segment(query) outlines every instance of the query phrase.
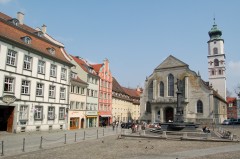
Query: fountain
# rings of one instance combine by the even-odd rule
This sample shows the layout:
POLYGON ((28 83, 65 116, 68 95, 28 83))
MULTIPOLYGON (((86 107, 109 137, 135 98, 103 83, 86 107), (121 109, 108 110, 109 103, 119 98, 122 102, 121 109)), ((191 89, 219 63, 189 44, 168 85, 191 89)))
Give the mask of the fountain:
POLYGON ((169 122, 163 123, 161 125, 162 130, 165 131, 180 131, 184 129, 189 130, 195 130, 197 126, 196 124, 192 123, 190 123, 184 122, 183 117, 183 109, 181 105, 182 99, 182 94, 181 89, 183 86, 183 82, 181 80, 177 79, 177 93, 176 91, 177 96, 177 100, 176 115, 175 113, 173 122, 169 122))

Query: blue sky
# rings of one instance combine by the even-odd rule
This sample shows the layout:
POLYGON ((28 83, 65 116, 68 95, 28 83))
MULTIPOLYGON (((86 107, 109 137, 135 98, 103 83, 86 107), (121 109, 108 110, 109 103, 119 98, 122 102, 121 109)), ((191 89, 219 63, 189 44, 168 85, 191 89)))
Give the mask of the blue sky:
POLYGON ((101 63, 105 58, 109 58, 111 70, 113 75, 122 86, 136 88, 138 85, 143 86, 145 80, 162 61, 171 54, 189 65, 190 69, 201 74, 203 80, 208 81, 208 65, 207 61, 208 49, 207 41, 209 40, 208 32, 211 28, 213 24, 213 17, 215 16, 217 25, 223 34, 222 37, 225 42, 225 49, 227 72, 227 89, 232 92, 232 96, 236 96, 234 90, 240 82, 240 28, 240 23, 239 19, 240 11, 240 0, 203 0, 199 1, 187 0, 84 0, 43 0, 39 1, 19 0, 0 0, 0 11, 15 18, 18 11, 24 12, 25 16, 24 23, 34 28, 40 27, 44 24, 47 25, 47 33, 64 44, 67 52, 73 55, 77 55, 86 59, 93 63, 101 63))

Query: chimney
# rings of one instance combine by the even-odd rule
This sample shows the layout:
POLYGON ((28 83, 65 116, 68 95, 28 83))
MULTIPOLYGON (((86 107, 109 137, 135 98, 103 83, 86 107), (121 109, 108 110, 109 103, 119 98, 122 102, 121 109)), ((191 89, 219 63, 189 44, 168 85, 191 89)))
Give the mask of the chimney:
POLYGON ((45 35, 46 34, 47 28, 47 27, 44 23, 42 27, 42 31, 45 35))
POLYGON ((20 24, 23 25, 24 19, 24 14, 20 12, 18 12, 17 15, 17 19, 18 19, 20 24))

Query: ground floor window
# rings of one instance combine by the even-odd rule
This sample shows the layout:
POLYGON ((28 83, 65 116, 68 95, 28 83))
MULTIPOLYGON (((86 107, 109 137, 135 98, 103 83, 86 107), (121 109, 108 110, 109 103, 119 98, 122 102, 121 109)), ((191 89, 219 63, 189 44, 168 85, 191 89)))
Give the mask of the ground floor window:
POLYGON ((19 120, 27 120, 28 118, 28 106, 24 105, 21 105, 19 111, 19 120))
POLYGON ((35 106, 34 117, 35 120, 42 120, 43 116, 43 107, 41 106, 35 106))

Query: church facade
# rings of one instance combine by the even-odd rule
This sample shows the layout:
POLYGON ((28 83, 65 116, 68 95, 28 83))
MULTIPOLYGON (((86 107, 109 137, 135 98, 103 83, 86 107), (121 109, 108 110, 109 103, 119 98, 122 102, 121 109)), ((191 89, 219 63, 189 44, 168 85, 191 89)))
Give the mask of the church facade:
POLYGON ((208 123, 220 123, 227 118, 226 113, 227 108, 225 99, 223 98, 206 83, 201 78, 197 73, 189 69, 189 66, 185 63, 171 55, 170 55, 156 68, 150 76, 146 78, 143 92, 141 96, 141 120, 154 123, 155 122, 163 122, 176 121, 175 116, 177 109, 177 96, 176 92, 179 91, 181 94, 181 99, 180 104, 182 108, 183 121, 187 122, 208 123), (181 81, 181 85, 178 89, 177 81, 181 81))

